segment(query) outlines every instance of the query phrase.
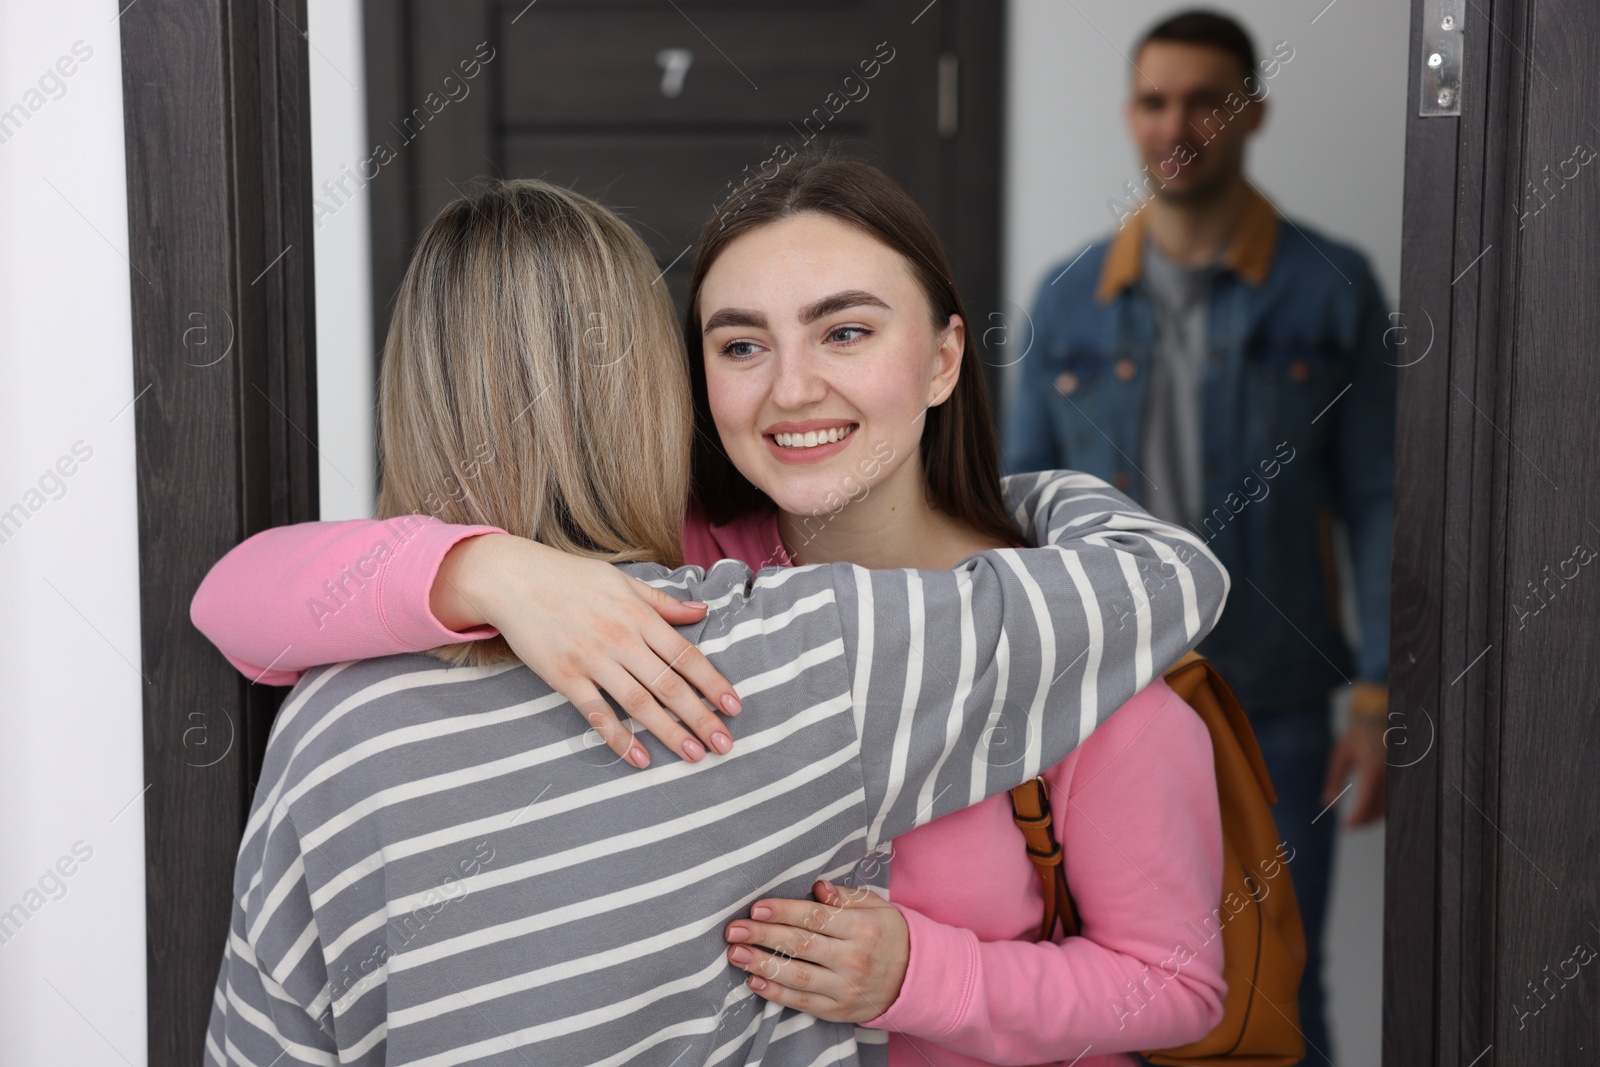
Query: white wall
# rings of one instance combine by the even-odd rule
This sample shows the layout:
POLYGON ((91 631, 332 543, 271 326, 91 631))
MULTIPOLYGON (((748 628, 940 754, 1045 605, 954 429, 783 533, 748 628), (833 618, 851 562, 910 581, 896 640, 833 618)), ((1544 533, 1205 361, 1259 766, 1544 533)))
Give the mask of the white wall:
MULTIPOLYGON (((1287 215, 1361 248, 1372 263, 1391 305, 1397 304, 1410 5, 1392 0, 1310 0, 1206 0, 1204 5, 1236 16, 1250 29, 1263 56, 1280 40, 1293 47, 1293 58, 1269 83, 1269 114, 1247 161, 1252 179, 1287 215)), ((1010 0, 1005 223, 1004 312, 1020 322, 1046 270, 1116 226, 1108 201, 1124 195, 1123 182, 1142 179, 1141 163, 1126 134, 1121 108, 1130 88, 1132 43, 1152 22, 1191 3, 1142 0, 1010 0)), ((1327 936, 1329 1011, 1338 1064, 1380 1063, 1383 833, 1382 827, 1340 834, 1327 936)))
POLYGON ((361 0, 316 0, 309 6, 310 80, 312 100, 312 183, 317 203, 314 225, 321 519, 370 518, 375 501, 374 388, 375 363, 372 343, 370 257, 370 191, 359 183, 358 165, 372 154, 366 133, 361 0))
POLYGON ((0 776, 0 1065, 144 1063, 146 1055, 141 697, 134 433, 140 409, 133 382, 119 38, 114 0, 43 4, 27 0, 0 0, 0 114, 20 103, 24 111, 0 135, 0 439, 0 512, 20 503, 27 515, 0 536, 0 677, 6 678, 0 776), (50 72, 63 55, 73 73, 57 82, 50 72), (72 474, 57 483, 45 473, 58 463, 72 474))
MULTIPOLYGON (((119 40, 115 0, 77 0, 69 4, 0 0, 0 114, 22 107, 0 130, 0 511, 23 506, 21 526, 0 526, 0 675, 7 679, 0 758, 0 1066, 145 1064, 144 824, 134 425, 149 397, 133 402, 126 192, 119 40), (39 482, 62 459, 72 475, 39 482), (63 55, 70 77, 48 74, 63 55)), ((369 516, 373 497, 373 404, 367 197, 318 194, 333 207, 315 229, 323 516, 369 516)), ((314 178, 317 186, 366 156, 359 0, 319 0, 311 5, 314 178)))

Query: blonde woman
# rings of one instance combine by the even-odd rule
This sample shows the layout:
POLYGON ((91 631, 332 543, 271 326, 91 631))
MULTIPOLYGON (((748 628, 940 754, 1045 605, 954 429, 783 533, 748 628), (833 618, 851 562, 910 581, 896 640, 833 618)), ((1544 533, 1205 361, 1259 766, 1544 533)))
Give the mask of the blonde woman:
MULTIPOLYGON (((854 1028, 769 1004, 723 961, 725 925, 762 897, 806 895, 815 878, 845 880, 889 839, 1016 785, 1069 755, 1101 722, 1209 631, 1225 599, 1226 577, 1193 536, 1140 513, 1102 483, 1071 474, 1030 476, 1007 486, 1006 507, 1045 548, 981 550, 947 570, 871 571, 843 563, 760 572, 734 561, 668 571, 679 560, 693 410, 670 309, 647 251, 627 227, 597 204, 542 183, 515 181, 448 206, 424 233, 402 288, 382 368, 383 522, 302 526, 297 535, 317 563, 289 574, 274 538, 259 536, 229 554, 231 574, 262 566, 282 588, 247 605, 262 627, 307 618, 357 644, 380 639, 419 649, 461 640, 420 604, 438 584, 481 622, 517 616, 520 590, 482 577, 560 566, 591 589, 646 584, 686 603, 675 662, 697 643, 708 667, 742 691, 740 754, 632 768, 589 742, 588 726, 487 627, 434 656, 402 655, 316 669, 301 679, 276 722, 239 856, 234 916, 207 1047, 215 1062, 459 1062, 490 1057, 553 1063, 805 1063, 853 1057, 854 1028), (484 554, 458 588, 436 570, 457 543, 484 554), (1128 598, 1138 603, 1139 626, 1113 625, 1128 598), (454 527, 415 518, 433 502, 454 527), (1161 591, 1146 597, 1141 574, 1164 573, 1161 591), (997 734, 1016 742, 998 755, 989 742, 997 734), (609 355, 634 353, 621 371, 609 355)), ((202 624, 237 610, 240 587, 210 578, 194 609, 202 624)), ((882 1043, 862 1045, 862 1059, 882 1062, 882 1043)))

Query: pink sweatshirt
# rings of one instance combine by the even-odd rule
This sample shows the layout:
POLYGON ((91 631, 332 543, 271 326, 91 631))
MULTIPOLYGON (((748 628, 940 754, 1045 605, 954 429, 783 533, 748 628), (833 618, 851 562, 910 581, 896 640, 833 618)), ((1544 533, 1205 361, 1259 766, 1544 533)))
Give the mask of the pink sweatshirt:
MULTIPOLYGON (((1124 705, 1063 762, 1044 772, 1068 878, 1082 919, 1083 935, 1043 944, 1034 940, 1043 911, 1042 891, 1004 793, 895 839, 889 877, 892 899, 909 924, 911 954, 900 995, 869 1027, 888 1030, 890 1067, 1071 1063, 1078 1067, 1132 1064, 1128 1051, 1177 1045, 1203 1036, 1221 1017, 1223 950, 1205 925, 1221 898, 1221 826, 1209 735, 1199 717, 1159 679, 1124 705)), ((433 577, 453 544, 494 528, 445 525, 431 518, 411 516, 389 520, 309 523, 262 532, 234 549, 210 571, 191 604, 192 621, 243 673, 266 684, 288 684, 316 664, 426 649, 495 634, 494 629, 450 632, 432 616, 429 603, 433 577)), ((716 527, 693 513, 685 529, 685 561, 707 567, 722 558, 739 558, 754 567, 790 564, 772 515, 716 527)))

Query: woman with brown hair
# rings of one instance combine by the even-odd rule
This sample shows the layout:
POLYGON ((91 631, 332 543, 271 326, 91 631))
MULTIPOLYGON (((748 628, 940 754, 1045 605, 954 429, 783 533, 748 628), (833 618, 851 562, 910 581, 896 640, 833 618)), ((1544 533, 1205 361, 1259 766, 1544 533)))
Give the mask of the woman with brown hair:
MULTIPOLYGON (((896 905, 863 896, 816 931, 810 904, 765 897, 726 929, 731 957, 760 996, 826 1020, 889 1028, 891 1063, 1041 1063, 1099 1054, 1182 1043, 1204 1034, 1220 1015, 1220 943, 1192 945, 1174 972, 1153 976, 1220 896, 1221 837, 1209 742, 1200 720, 1158 680, 1144 583, 1135 569, 1123 609, 1090 624, 1134 631, 1129 661, 1084 664, 1092 672, 1127 669, 1148 685, 1064 762, 1044 771, 1085 936, 1036 943, 1043 898, 1004 797, 992 798, 896 838, 890 882, 896 905)), ((858 163, 795 161, 708 227, 695 264, 685 335, 692 357, 695 495, 685 533, 685 558, 705 565, 729 556, 753 565, 844 562, 871 567, 946 568, 1023 540, 1004 497, 978 357, 941 248, 923 213, 886 175, 858 163)), ((658 697, 718 753, 731 747, 726 732, 683 685, 688 680, 723 707, 732 689, 678 637, 676 645, 643 623, 633 591, 538 546, 466 530, 430 567, 414 564, 380 581, 430 611, 383 613, 384 625, 433 640, 483 638, 492 622, 533 668, 606 728, 602 687, 673 749, 697 763, 706 751, 649 698, 658 697)), ((257 601, 281 581, 288 557, 325 572, 338 554, 294 531, 273 531, 274 545, 221 563, 197 598, 196 622, 239 662, 264 662, 263 649, 292 645, 279 666, 404 649, 398 634, 362 632, 363 600, 309 632, 304 620, 244 618, 239 593, 257 601)), ((618 353, 614 324, 599 321, 587 389, 632 391, 647 349, 618 353)), ((574 463, 574 478, 644 462, 637 445, 602 439, 574 463)), ((987 664, 964 658, 926 665, 947 698, 959 703, 987 664)), ((485 474, 443 474, 466 500, 513 474, 498 458, 485 474)), ((948 751, 946 773, 961 765, 974 802, 995 764, 948 751)), ((537 382, 485 381, 468 400, 492 407, 498 389, 525 395, 537 382)), ((642 742, 613 729, 613 747, 640 767, 648 763, 642 742)), ((471 450, 470 436, 424 446, 444 456, 471 450)), ((931 777, 913 799, 924 809, 944 804, 931 777)), ((578 328, 589 311, 570 297, 554 302, 578 328)), ((554 425, 532 432, 598 438, 591 428, 554 425)), ((639 434, 682 418, 669 403, 639 434)), ((919 684, 884 697, 899 705, 924 697, 919 684)), ((440 381, 417 383, 418 392, 457 400, 440 381)), ((883 883, 885 863, 858 869, 859 881, 883 883)), ((440 517, 460 520, 464 510, 450 493, 440 517)), ((1021 738, 1014 760, 1036 759, 1032 738, 1021 738)), ((900 626, 865 612, 863 626, 900 626)), ((879 754, 891 768, 902 753, 879 754)))

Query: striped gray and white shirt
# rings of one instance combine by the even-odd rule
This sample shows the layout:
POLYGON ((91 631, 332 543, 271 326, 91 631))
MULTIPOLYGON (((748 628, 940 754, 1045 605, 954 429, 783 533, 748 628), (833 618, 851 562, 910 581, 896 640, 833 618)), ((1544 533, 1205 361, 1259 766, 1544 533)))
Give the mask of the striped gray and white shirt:
POLYGON ((288 1063, 610 1065, 883 1063, 884 1035, 786 1010, 754 995, 724 956, 723 926, 763 895, 808 898, 814 879, 884 886, 883 844, 914 827, 1013 787, 1066 757, 1101 721, 1210 632, 1225 602, 1228 577, 1197 537, 1151 517, 1099 480, 1069 472, 1008 478, 1008 502, 1043 548, 981 552, 950 571, 869 571, 846 563, 760 572, 727 560, 708 571, 628 565, 630 574, 711 606, 704 622, 684 629, 743 696, 737 752, 683 763, 643 734, 654 760, 644 772, 618 761, 567 703, 522 665, 453 669, 423 654, 322 667, 303 678, 278 714, 237 862, 233 916, 207 1040, 208 1062, 286 1067, 288 1063))

